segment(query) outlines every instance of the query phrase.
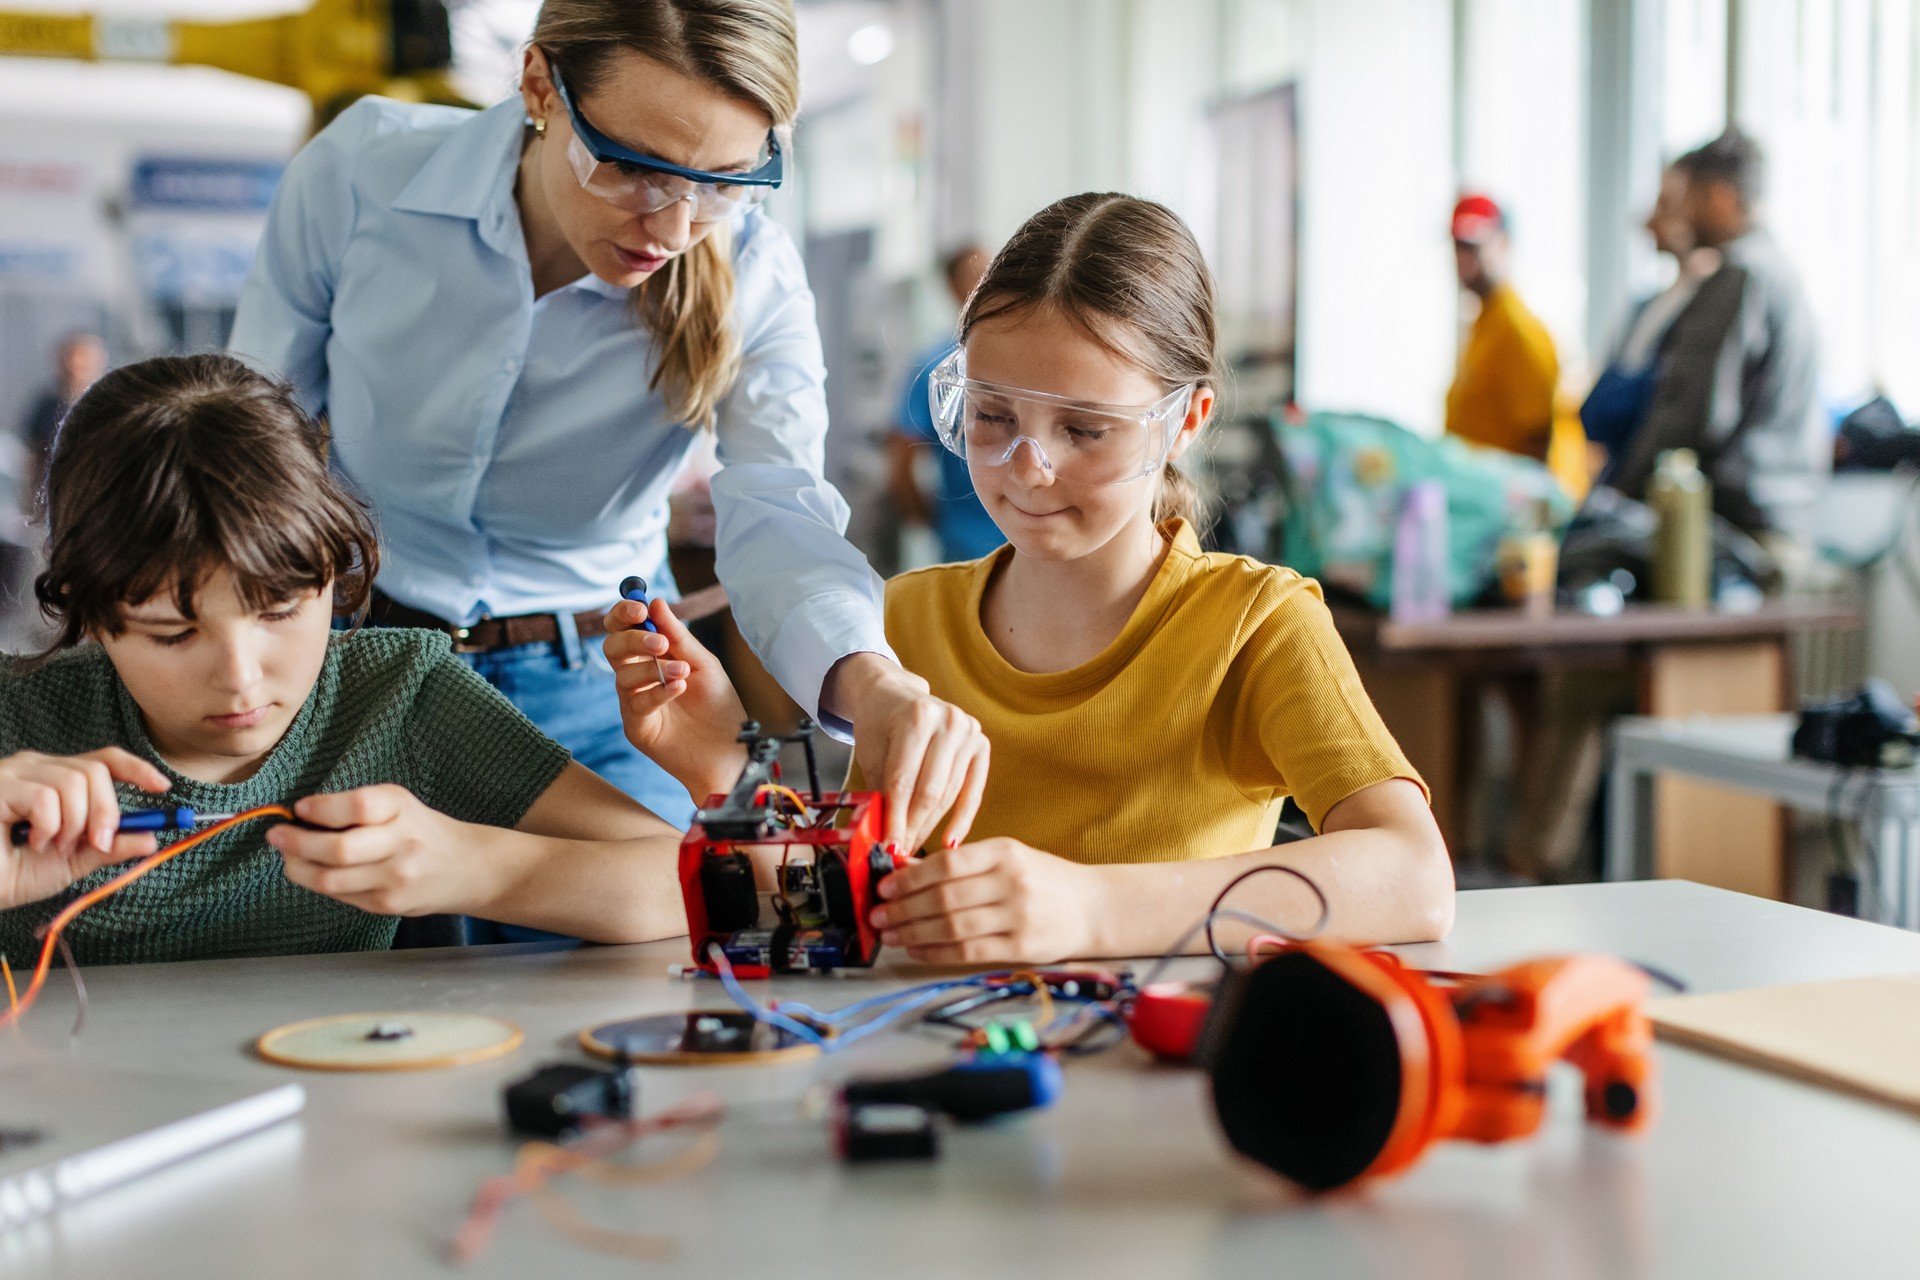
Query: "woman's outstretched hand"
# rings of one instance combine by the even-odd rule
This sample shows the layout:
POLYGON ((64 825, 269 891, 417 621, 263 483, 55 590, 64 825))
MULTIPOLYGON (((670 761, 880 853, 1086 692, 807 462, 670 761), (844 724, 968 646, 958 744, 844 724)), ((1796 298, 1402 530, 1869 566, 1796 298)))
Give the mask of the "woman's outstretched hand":
POLYGON ((948 816, 941 843, 950 849, 963 841, 981 804, 989 768, 990 746, 977 720, 955 706, 931 695, 926 681, 876 653, 856 653, 834 664, 822 700, 853 723, 856 757, 868 786, 883 793, 887 807, 887 841, 904 853, 926 844, 943 814, 948 816))

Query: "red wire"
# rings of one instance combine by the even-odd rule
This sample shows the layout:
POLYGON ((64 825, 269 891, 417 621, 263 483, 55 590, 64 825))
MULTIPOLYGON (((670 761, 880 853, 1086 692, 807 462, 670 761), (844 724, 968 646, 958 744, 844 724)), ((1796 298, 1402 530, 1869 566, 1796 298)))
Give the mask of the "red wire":
POLYGON ((648 1135, 686 1125, 717 1122, 722 1109, 717 1095, 701 1092, 654 1116, 608 1123, 590 1130, 572 1143, 559 1149, 568 1159, 564 1168, 516 1167, 515 1173, 490 1177, 481 1184, 469 1215, 457 1232, 451 1247, 454 1260, 464 1263, 473 1261, 486 1250, 505 1206, 515 1198, 536 1191, 554 1176, 580 1164, 603 1160, 648 1135))
POLYGON ((17 1005, 0 1015, 0 1028, 17 1022, 36 1000, 47 978, 56 946, 65 927, 84 910, 132 883, 163 863, 242 823, 264 816, 277 816, 292 821, 295 815, 284 805, 268 805, 245 811, 214 824, 142 859, 122 874, 73 900, 57 914, 46 928, 39 958, 29 985, 17 1005))

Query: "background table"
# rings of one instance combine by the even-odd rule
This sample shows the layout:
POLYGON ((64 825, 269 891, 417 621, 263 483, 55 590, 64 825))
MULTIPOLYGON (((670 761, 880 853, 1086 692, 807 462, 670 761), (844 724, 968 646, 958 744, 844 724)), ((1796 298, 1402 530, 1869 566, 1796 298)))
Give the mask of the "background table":
POLYGON ((1753 792, 1806 811, 1826 814, 1860 827, 1864 846, 1870 851, 1862 905, 1876 920, 1920 930, 1920 768, 1890 769, 1851 768, 1792 758, 1791 743, 1795 716, 1701 716, 1682 720, 1629 718, 1615 727, 1605 872, 1610 880, 1650 875, 1651 834, 1657 821, 1655 774, 1681 774, 1753 792))
MULTIPOLYGON (((1796 632, 1853 630, 1860 624, 1856 611, 1827 604, 1773 601, 1745 614, 1659 605, 1632 606, 1610 619, 1563 611, 1535 617, 1516 609, 1471 610, 1425 623, 1399 623, 1381 614, 1345 607, 1334 610, 1336 624, 1383 719, 1432 790, 1435 814, 1451 846, 1461 844, 1462 764, 1471 757, 1473 706, 1466 697, 1486 680, 1563 666, 1630 672, 1642 716, 1779 713, 1796 704, 1787 641, 1796 632)), ((1661 784, 1660 818, 1652 833, 1659 873, 1776 897, 1783 896, 1784 830, 1775 805, 1675 779, 1661 784)))
MULTIPOLYGON (((1147 1064, 1131 1047, 1068 1066, 1065 1096, 1051 1112, 949 1136, 941 1163, 844 1169, 831 1158, 821 1125, 798 1116, 794 1099, 830 1073, 910 1067, 938 1056, 918 1035, 885 1035, 813 1067, 644 1072, 643 1105, 652 1111, 701 1087, 721 1090, 731 1109, 718 1162, 682 1183, 623 1191, 571 1188, 573 1200, 600 1223, 675 1234, 683 1248, 670 1266, 612 1259, 565 1244, 524 1204, 513 1207, 475 1276, 1082 1276, 1133 1277, 1409 1276, 1586 1280, 1591 1277, 1911 1277, 1920 1266, 1920 1119, 1682 1049, 1662 1046, 1663 1114, 1651 1135, 1635 1141, 1586 1128, 1572 1081, 1556 1079, 1548 1127, 1536 1141, 1489 1148, 1446 1143, 1405 1176, 1356 1195, 1308 1201, 1231 1158, 1216 1132, 1200 1076, 1147 1064)), ((567 950, 529 946, 91 969, 92 1020, 73 1056, 83 1061, 274 1083, 297 1075, 311 1092, 305 1118, 0 1239, 0 1273, 12 1277, 402 1277, 456 1274, 442 1253, 482 1177, 508 1169, 512 1146, 498 1129, 498 1087, 543 1060, 571 1055, 575 1031, 602 1018, 720 1002, 718 986, 669 981, 663 972, 685 944, 567 950), (488 1010, 519 1021, 528 1045, 510 1058, 444 1072, 357 1076, 285 1072, 249 1058, 247 1046, 260 1031, 296 1017, 389 1008, 488 1010)), ((1410 952, 1418 961, 1475 968, 1566 949, 1605 949, 1660 965, 1704 990, 1920 969, 1920 936, 1679 882, 1465 892, 1451 943, 1410 952)), ((71 994, 60 980, 28 1021, 41 1052, 62 1054, 71 994)), ((886 972, 838 981, 782 980, 781 991, 839 1004, 906 974, 886 972)))

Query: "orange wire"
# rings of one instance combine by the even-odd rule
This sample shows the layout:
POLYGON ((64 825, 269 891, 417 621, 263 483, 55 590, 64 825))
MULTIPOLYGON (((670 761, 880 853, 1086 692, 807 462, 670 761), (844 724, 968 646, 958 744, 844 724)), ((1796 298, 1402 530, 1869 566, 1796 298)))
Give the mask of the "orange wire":
POLYGON ((790 787, 776 783, 761 784, 755 794, 758 800, 770 792, 786 799, 796 807, 800 815, 811 824, 813 817, 813 812, 800 795, 790 787))
POLYGON ((4 953, 0 953, 0 973, 3 973, 9 1001, 9 1021, 18 1016, 19 1001, 14 978, 8 959, 4 953))
POLYGON ((280 805, 267 805, 233 815, 148 856, 117 877, 77 898, 61 910, 47 927, 38 961, 25 993, 0 1021, 0 1028, 16 1022, 35 1002, 47 978, 55 948, 65 927, 84 910, 125 887, 163 863, 242 823, 264 816, 278 816, 291 821, 296 819, 290 809, 280 805))

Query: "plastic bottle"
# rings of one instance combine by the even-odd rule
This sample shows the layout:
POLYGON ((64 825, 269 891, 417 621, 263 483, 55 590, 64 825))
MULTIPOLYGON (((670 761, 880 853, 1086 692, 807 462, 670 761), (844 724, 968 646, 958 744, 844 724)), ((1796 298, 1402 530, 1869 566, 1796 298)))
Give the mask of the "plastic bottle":
POLYGON ((1447 492, 1441 480, 1427 480, 1414 483, 1405 493, 1396 526, 1392 562, 1393 577, 1391 615, 1396 621, 1429 621, 1447 616, 1451 606, 1450 566, 1447 492))
POLYGON ((1699 467, 1697 454, 1691 449, 1674 449, 1660 453, 1648 489, 1648 504, 1657 516, 1652 572, 1653 597, 1659 602, 1703 608, 1711 599, 1711 486, 1699 467))

